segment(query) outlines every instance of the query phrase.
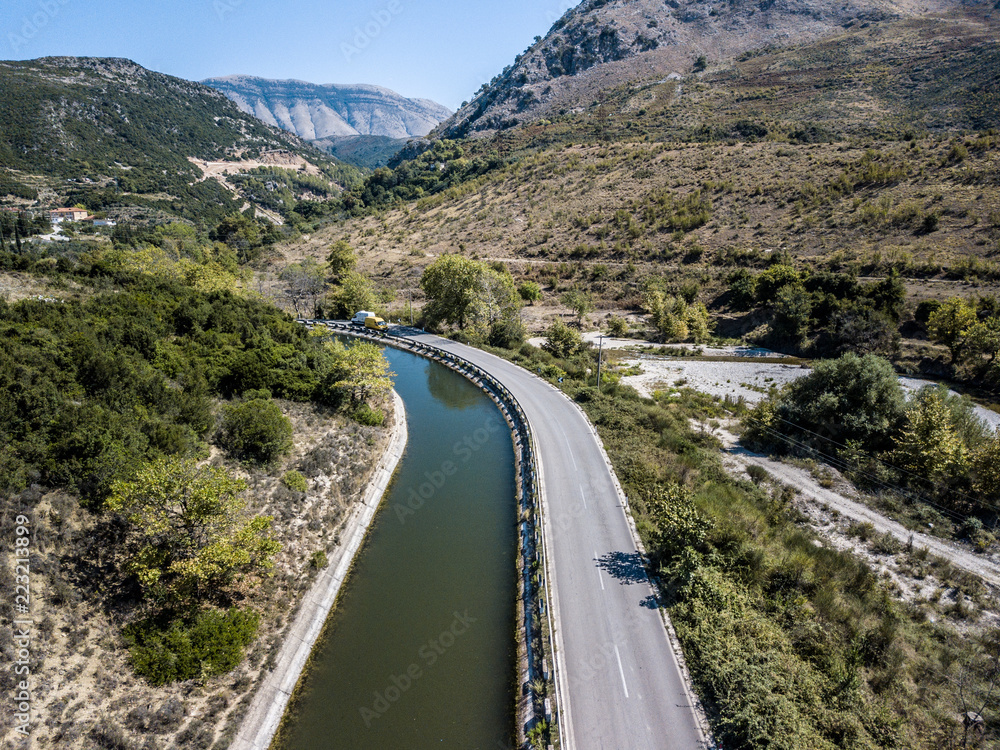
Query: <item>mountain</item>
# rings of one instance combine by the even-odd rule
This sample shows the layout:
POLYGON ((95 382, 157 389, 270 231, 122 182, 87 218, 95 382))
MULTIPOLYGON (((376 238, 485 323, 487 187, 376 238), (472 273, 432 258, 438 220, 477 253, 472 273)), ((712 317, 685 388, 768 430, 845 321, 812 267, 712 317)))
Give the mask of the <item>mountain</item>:
POLYGON ((208 79, 202 82, 221 91, 238 105, 241 110, 271 125, 283 128, 308 141, 353 136, 379 136, 391 139, 402 139, 425 136, 442 121, 452 114, 446 107, 425 99, 409 99, 385 88, 369 85, 320 85, 294 80, 279 81, 247 76, 230 76, 208 79))
POLYGON ((437 131, 449 137, 491 132, 589 107, 605 90, 628 84, 678 78, 750 52, 790 47, 882 23, 921 17, 947 16, 963 9, 991 10, 994 3, 971 0, 863 0, 829 3, 818 0, 732 0, 728 3, 665 0, 586 0, 556 22, 545 38, 535 37, 537 41, 437 131))
POLYGON ((349 183, 358 172, 338 163, 295 136, 242 113, 226 96, 210 87, 144 69, 132 61, 122 59, 54 57, 22 62, 0 62, 0 191, 25 201, 41 196, 46 203, 64 200, 83 203, 92 210, 131 205, 194 219, 214 219, 244 207, 246 201, 224 182, 223 172, 270 165, 295 168, 322 177, 329 185, 349 183))
POLYGON ((314 146, 349 164, 366 169, 374 169, 390 164, 412 139, 406 138, 400 139, 383 136, 359 136, 334 137, 321 139, 312 142, 314 146))

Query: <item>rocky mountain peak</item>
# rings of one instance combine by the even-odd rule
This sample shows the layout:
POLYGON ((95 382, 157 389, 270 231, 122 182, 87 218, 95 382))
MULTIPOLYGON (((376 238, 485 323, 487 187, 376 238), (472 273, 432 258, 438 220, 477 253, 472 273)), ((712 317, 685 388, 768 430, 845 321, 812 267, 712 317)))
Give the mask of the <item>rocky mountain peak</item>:
POLYGON ((945 10, 963 5, 983 4, 983 0, 849 0, 833 4, 820 0, 586 0, 559 19, 545 37, 537 41, 440 128, 441 133, 450 137, 488 133, 589 103, 599 90, 629 82, 692 72, 701 57, 709 65, 755 49, 787 46, 835 34, 855 26, 945 10))

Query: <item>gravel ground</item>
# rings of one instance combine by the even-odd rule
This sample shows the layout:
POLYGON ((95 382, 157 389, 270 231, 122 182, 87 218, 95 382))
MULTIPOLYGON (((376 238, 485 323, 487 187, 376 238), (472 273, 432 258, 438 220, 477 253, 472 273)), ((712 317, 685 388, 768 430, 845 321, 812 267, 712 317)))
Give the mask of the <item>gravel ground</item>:
POLYGON ((1000 587, 1000 565, 994 555, 979 555, 956 543, 910 530, 861 503, 853 489, 845 482, 839 482, 836 489, 825 489, 807 470, 789 465, 750 451, 738 444, 736 437, 724 429, 718 429, 714 433, 724 444, 724 465, 735 474, 742 474, 748 465, 756 465, 765 469, 774 478, 798 491, 800 503, 810 506, 801 508, 815 522, 816 511, 834 509, 847 518, 860 523, 871 523, 878 533, 889 533, 902 543, 927 548, 931 553, 948 560, 953 564, 977 575, 992 586, 1000 587))
MULTIPOLYGON (((647 356, 622 361, 621 365, 626 368, 638 364, 643 374, 623 378, 622 382, 633 387, 644 396, 651 396, 653 391, 682 385, 721 398, 728 396, 734 399, 741 397, 752 405, 764 399, 771 386, 780 387, 808 374, 812 370, 804 365, 789 365, 759 360, 744 362, 708 362, 693 360, 678 360, 647 356)), ((978 416, 994 430, 1000 429, 1000 414, 978 405, 975 409, 978 416)), ((899 378, 902 386, 911 392, 932 383, 912 378, 899 378)))

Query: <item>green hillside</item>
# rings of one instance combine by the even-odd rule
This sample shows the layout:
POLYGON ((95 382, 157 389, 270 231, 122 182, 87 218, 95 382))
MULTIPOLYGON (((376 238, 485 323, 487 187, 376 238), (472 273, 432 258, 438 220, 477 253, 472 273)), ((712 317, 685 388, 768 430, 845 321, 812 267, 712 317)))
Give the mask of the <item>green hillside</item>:
POLYGON ((215 180, 201 180, 203 173, 189 159, 209 161, 255 160, 276 151, 318 168, 329 183, 350 184, 360 176, 356 169, 339 163, 282 130, 270 127, 243 113, 223 95, 207 87, 147 70, 125 59, 47 58, 28 62, 0 62, 0 188, 11 199, 78 202, 95 211, 113 207, 134 206, 210 223, 241 208, 243 200, 215 180))

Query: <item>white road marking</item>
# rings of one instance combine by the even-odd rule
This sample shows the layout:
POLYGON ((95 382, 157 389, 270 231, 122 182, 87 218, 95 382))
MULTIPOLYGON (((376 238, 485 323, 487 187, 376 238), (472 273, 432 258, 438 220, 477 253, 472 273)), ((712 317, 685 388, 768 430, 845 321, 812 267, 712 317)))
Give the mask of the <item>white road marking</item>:
MULTIPOLYGON (((600 566, 597 570, 602 591, 606 589, 603 582, 603 577, 601 574, 600 566)), ((594 559, 597 560, 599 559, 596 550, 594 553, 594 559)))
POLYGON ((629 696, 621 659, 619 650, 616 644, 615 647, 615 651, 618 663, 621 678, 625 695, 627 699, 629 696))

